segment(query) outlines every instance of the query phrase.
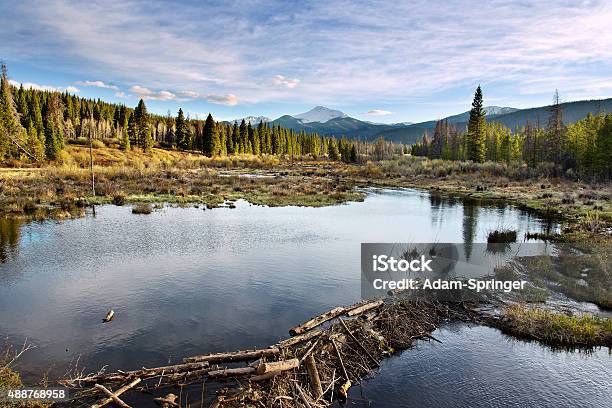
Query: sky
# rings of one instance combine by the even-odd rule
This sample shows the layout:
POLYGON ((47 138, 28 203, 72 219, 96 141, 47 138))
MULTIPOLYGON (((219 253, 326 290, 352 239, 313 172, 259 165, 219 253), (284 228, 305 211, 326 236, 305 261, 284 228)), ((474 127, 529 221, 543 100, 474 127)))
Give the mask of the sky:
POLYGON ((206 116, 210 112, 220 121, 260 114, 274 119, 285 114, 298 114, 318 105, 341 110, 358 119, 384 123, 428 121, 468 110, 477 84, 482 86, 486 105, 508 106, 520 108, 549 105, 557 88, 563 101, 612 97, 612 1, 492 1, 476 2, 469 0, 425 1, 167 1, 140 1, 0 0, 0 57, 8 66, 10 79, 26 86, 58 89, 133 106, 143 97, 150 111, 161 114, 181 108, 193 118, 206 116))

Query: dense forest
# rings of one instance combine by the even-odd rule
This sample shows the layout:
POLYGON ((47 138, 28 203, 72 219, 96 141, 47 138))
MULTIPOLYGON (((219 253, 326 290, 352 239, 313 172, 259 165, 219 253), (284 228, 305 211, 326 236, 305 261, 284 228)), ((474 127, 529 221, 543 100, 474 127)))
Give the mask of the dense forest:
POLYGON ((469 119, 467 131, 462 133, 458 132, 455 126, 446 120, 437 121, 432 138, 426 131, 421 141, 411 146, 412 155, 425 156, 433 159, 505 162, 521 162, 531 167, 539 168, 552 176, 611 178, 612 174, 612 114, 600 113, 596 115, 588 114, 586 118, 566 126, 563 121, 563 110, 556 92, 551 106, 547 123, 543 126, 539 123, 528 123, 523 127, 512 130, 497 122, 486 123, 482 92, 479 85, 476 91, 469 119))
POLYGON ((139 148, 146 151, 155 146, 166 148, 200 152, 209 156, 239 154, 322 157, 349 162, 356 162, 370 158, 381 159, 402 151, 402 147, 381 140, 374 144, 320 136, 315 133, 305 133, 263 123, 253 126, 244 122, 231 124, 215 121, 210 113, 205 121, 186 118, 181 108, 175 118, 169 113, 165 116, 150 114, 142 99, 134 109, 122 105, 78 97, 67 93, 44 91, 12 86, 8 80, 6 68, 3 64, 0 94, 0 160, 11 158, 38 162, 59 159, 66 143, 87 143, 91 140, 100 143, 117 144, 123 149, 139 148))

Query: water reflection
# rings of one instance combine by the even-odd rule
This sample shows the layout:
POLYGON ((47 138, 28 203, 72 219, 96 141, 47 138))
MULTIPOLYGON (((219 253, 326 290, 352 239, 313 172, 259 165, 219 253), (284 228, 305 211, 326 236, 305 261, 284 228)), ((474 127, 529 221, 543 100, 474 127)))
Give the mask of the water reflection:
POLYGON ((6 219, 0 218, 0 263, 4 263, 7 262, 10 256, 14 256, 18 249, 21 221, 16 219, 6 219))
POLYGON ((470 260, 471 255, 472 251, 472 246, 476 232, 476 228, 478 221, 478 209, 474 201, 470 201, 466 200, 463 204, 463 229, 462 233, 464 246, 465 256, 466 260, 470 260))

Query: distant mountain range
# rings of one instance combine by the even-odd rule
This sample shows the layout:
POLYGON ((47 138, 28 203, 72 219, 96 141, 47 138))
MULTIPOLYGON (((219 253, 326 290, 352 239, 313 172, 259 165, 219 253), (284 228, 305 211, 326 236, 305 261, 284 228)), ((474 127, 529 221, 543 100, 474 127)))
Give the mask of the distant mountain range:
MULTIPOLYGON (((321 106, 317 106, 310 111, 293 116, 285 115, 272 121, 268 118, 250 116, 244 119, 254 125, 262 121, 275 125, 293 129, 297 131, 316 132, 321 135, 341 137, 345 136, 352 139, 373 140, 381 136, 388 140, 410 144, 421 138, 424 132, 432 133, 437 120, 415 123, 406 122, 393 124, 383 124, 364 121, 353 118, 342 112, 321 106)), ((487 120, 501 123, 511 129, 524 126, 528 122, 536 125, 545 126, 549 115, 550 106, 522 109, 508 107, 490 106, 485 108, 487 115, 487 120)), ((590 112, 594 114, 601 112, 612 113, 612 98, 598 100, 588 100, 562 103, 565 124, 573 123, 583 118, 590 112)), ((444 118, 461 130, 466 128, 469 117, 469 111, 444 118)), ((243 119, 236 119, 238 123, 243 119)))

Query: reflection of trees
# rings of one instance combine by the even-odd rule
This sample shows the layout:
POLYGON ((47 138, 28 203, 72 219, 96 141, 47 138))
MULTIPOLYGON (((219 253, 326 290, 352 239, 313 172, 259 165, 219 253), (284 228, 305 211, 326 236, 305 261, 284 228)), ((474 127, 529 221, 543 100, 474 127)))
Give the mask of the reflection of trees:
POLYGON ((443 196, 442 194, 431 192, 429 195, 430 206, 431 210, 431 218, 432 226, 439 226, 443 221, 443 211, 456 205, 457 205, 457 200, 452 197, 443 196))
POLYGON ((463 204, 463 237, 465 254, 466 260, 470 259, 472 251, 472 247, 476 231, 477 222, 479 209, 475 202, 469 200, 465 200, 463 204))
POLYGON ((5 263, 8 259, 9 255, 16 252, 18 244, 19 238, 19 233, 20 221, 15 219, 0 219, 0 263, 5 263))

